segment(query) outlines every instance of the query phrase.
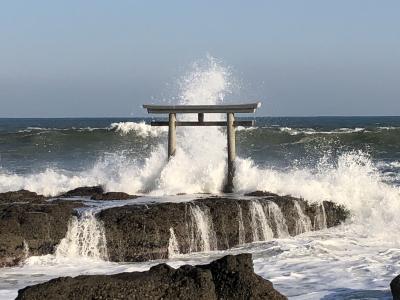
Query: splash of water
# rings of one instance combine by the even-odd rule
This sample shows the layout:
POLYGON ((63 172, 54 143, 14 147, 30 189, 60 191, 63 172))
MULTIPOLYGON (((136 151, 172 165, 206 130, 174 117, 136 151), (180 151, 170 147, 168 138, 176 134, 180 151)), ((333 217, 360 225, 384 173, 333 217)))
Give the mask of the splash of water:
POLYGON ((217 250, 217 242, 216 235, 214 230, 212 220, 207 207, 201 208, 197 205, 193 204, 190 204, 191 224, 189 225, 190 233, 190 243, 189 252, 206 252, 214 250, 217 250))
POLYGON ((277 235, 278 238, 282 238, 287 237, 289 236, 288 225, 287 227, 286 221, 280 208, 275 202, 270 201, 267 206, 268 208, 268 214, 272 220, 276 227, 277 235))
POLYGON ((297 201, 294 201, 294 204, 295 210, 297 214, 295 230, 295 234, 297 235, 302 233, 307 232, 312 230, 312 227, 310 218, 306 215, 304 213, 300 205, 297 201))
POLYGON ((265 190, 284 195, 288 194, 306 199, 312 202, 320 203, 324 200, 332 201, 338 204, 343 205, 351 211, 353 224, 358 225, 357 229, 362 234, 378 236, 384 239, 389 239, 391 234, 389 228, 396 230, 400 227, 397 216, 400 212, 400 188, 385 183, 384 178, 375 167, 370 157, 361 151, 346 152, 339 156, 335 164, 328 164, 326 158, 321 159, 321 163, 316 170, 304 168, 294 168, 286 172, 270 169, 262 169, 257 166, 249 159, 237 159, 237 171, 235 179, 235 184, 239 192, 244 192, 258 190, 265 190))
POLYGON ((238 203, 238 244, 240 245, 245 243, 245 230, 243 220, 243 214, 241 206, 238 203))
MULTIPOLYGON (((202 192, 208 192, 215 193, 221 190, 225 179, 226 157, 226 139, 224 134, 219 128, 215 127, 199 128, 201 127, 182 127, 177 129, 177 149, 175 157, 162 169, 158 188, 158 192, 170 194, 175 194, 181 192, 191 193, 202 192)), ((221 103, 226 94, 230 92, 231 85, 230 72, 219 64, 212 58, 210 58, 201 64, 195 64, 190 72, 181 78, 179 82, 179 104, 191 105, 208 104, 216 104, 221 103)), ((205 120, 221 120, 222 116, 218 114, 205 114, 205 120)), ((177 116, 183 120, 192 120, 198 117, 194 114, 186 114, 177 116)))
POLYGON ((164 133, 165 133, 169 130, 165 127, 154 127, 148 124, 147 124, 143 121, 137 123, 133 122, 124 122, 112 123, 110 126, 110 130, 114 130, 119 133, 125 135, 134 132, 139 136, 144 138, 147 137, 157 137, 164 133))
POLYGON ((105 233, 103 224, 95 218, 95 210, 84 210, 79 218, 73 216, 69 224, 67 234, 61 241, 56 250, 55 254, 56 258, 61 258, 65 257, 70 258, 81 258, 81 257, 97 259, 107 260, 108 256, 107 251, 107 247, 105 233))
POLYGON ((29 245, 28 243, 24 238, 23 243, 23 247, 24 259, 27 259, 29 256, 29 245))
POLYGON ((168 246, 168 256, 169 258, 173 258, 179 256, 180 252, 179 249, 179 245, 173 228, 172 227, 168 230, 170 231, 170 236, 168 246))
POLYGON ((327 228, 327 221, 325 209, 323 202, 318 207, 317 212, 314 218, 314 230, 321 230, 327 228))
POLYGON ((253 241, 265 241, 269 240, 273 238, 273 232, 269 225, 268 220, 265 214, 264 208, 261 203, 257 200, 252 200, 250 204, 251 221, 251 225, 253 234, 253 241))

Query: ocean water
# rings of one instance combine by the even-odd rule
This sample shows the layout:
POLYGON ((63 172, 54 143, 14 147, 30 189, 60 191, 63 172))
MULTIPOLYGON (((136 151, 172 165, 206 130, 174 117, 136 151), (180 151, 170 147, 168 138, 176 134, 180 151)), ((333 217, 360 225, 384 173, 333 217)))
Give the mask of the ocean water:
MULTIPOLYGON (((289 194, 315 202, 329 200, 346 206, 351 212, 351 219, 340 227, 302 234, 292 238, 268 239, 226 251, 210 251, 175 256, 166 262, 172 265, 204 263, 228 253, 253 252, 255 271, 273 282, 278 290, 294 299, 390 299, 389 283, 392 278, 400 273, 400 220, 400 117, 262 117, 255 115, 256 127, 237 129, 237 153, 235 185, 235 195, 256 190, 265 190, 284 195, 289 194)), ((221 193, 226 173, 226 137, 224 128, 178 128, 177 155, 167 163, 166 154, 167 128, 151 127, 149 118, 97 119, 71 119, 0 119, 0 192, 24 189, 51 196, 80 186, 101 184, 109 191, 119 191, 143 195, 143 199, 162 201, 185 201, 195 198, 197 193, 221 193), (178 193, 188 193, 182 200, 178 193)), ((124 264, 107 262, 104 258, 104 249, 98 249, 99 255, 89 255, 75 244, 64 244, 55 255, 29 258, 23 266, 0 269, 0 299, 14 298, 19 288, 62 275, 111 273, 147 269, 158 262, 124 264)), ((226 103, 225 99, 232 91, 232 78, 228 68, 212 60, 203 65, 196 65, 178 81, 177 104, 209 104, 226 103)), ((85 228, 89 231, 85 243, 93 243, 90 237, 102 238, 101 230, 95 220, 89 218, 85 228)), ((206 116, 206 120, 224 119, 223 115, 206 116)), ((188 114, 185 119, 196 118, 188 114)))

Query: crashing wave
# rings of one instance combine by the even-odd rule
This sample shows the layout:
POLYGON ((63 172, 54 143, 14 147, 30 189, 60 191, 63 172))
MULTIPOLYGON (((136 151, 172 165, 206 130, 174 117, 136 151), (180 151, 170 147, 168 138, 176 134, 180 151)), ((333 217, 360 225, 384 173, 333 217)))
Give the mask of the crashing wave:
POLYGON ((124 135, 128 134, 132 132, 136 133, 138 136, 143 137, 157 137, 164 133, 168 131, 168 127, 154 127, 142 121, 142 122, 137 123, 133 122, 123 122, 113 123, 110 125, 110 129, 120 133, 124 135))

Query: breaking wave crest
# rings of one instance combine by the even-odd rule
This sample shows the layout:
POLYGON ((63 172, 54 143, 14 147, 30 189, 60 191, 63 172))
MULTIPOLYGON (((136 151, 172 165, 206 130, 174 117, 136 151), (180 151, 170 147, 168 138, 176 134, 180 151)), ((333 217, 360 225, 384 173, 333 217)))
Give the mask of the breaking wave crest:
POLYGON ((154 127, 142 121, 142 122, 135 123, 137 122, 123 122, 113 123, 110 125, 110 129, 125 135, 132 132, 135 132, 138 136, 143 137, 151 136, 152 137, 156 137, 168 131, 168 127, 154 127))

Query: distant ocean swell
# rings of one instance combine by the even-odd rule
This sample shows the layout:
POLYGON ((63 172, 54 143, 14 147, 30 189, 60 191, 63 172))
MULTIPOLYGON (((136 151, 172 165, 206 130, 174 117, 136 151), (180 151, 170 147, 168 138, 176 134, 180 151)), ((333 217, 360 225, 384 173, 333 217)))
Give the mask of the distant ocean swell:
MULTIPOLYGON (((267 144, 276 142, 283 143, 305 143, 312 140, 321 139, 336 141, 342 140, 342 144, 361 144, 370 143, 374 144, 385 143, 389 146, 394 147, 400 147, 400 127, 339 128, 335 128, 330 130, 325 129, 305 128, 298 127, 294 128, 282 126, 263 126, 262 123, 266 122, 262 118, 255 121, 261 125, 247 128, 243 127, 237 128, 238 136, 239 139, 254 139, 254 141, 267 144)), ((142 138, 153 137, 158 137, 166 134, 168 131, 168 127, 155 127, 150 125, 148 120, 136 122, 119 122, 111 123, 108 127, 98 128, 87 127, 81 128, 51 128, 29 127, 12 132, 0 132, 0 139, 11 139, 16 143, 30 137, 39 136, 45 136, 49 139, 60 137, 68 137, 73 144, 75 138, 79 139, 83 137, 100 136, 103 134, 105 139, 111 136, 134 136, 142 138)))

